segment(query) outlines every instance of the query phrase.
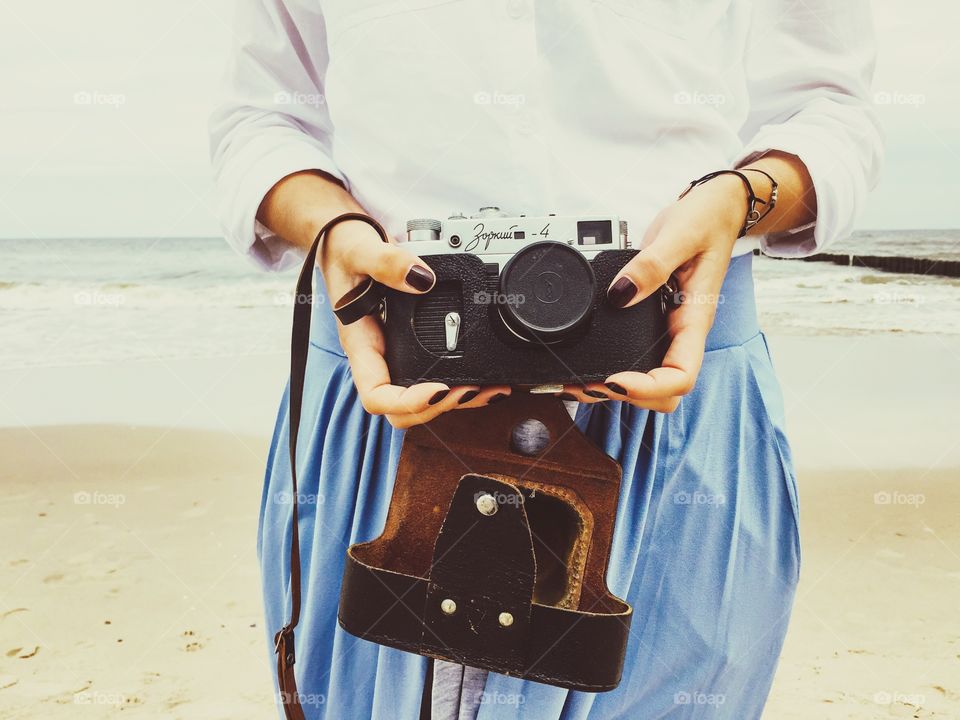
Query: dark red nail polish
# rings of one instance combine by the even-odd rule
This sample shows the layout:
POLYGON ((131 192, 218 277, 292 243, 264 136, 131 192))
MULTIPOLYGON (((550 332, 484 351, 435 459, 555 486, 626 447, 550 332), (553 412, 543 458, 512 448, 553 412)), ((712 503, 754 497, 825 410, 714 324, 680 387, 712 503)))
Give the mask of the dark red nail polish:
POLYGON ((605 383, 606 387, 610 389, 614 393, 622 395, 628 395, 627 390, 622 386, 617 383, 609 382, 605 383))
POLYGON ((432 273, 424 267, 417 265, 413 265, 410 269, 405 279, 406 283, 418 291, 425 291, 430 289, 434 282, 434 277, 432 273))
POLYGON ((458 401, 459 405, 465 404, 473 400, 479 394, 479 390, 471 390, 464 393, 458 401))
POLYGON ((487 402, 488 405, 500 402, 504 400, 510 396, 506 393, 498 393, 490 398, 487 402))
POLYGON ((449 389, 439 391, 432 396, 428 402, 429 405, 434 405, 440 402, 449 394, 449 389))
POLYGON ((588 390, 584 389, 583 393, 588 396, 597 399, 601 399, 608 400, 609 398, 607 395, 599 391, 593 390, 588 390))
POLYGON ((577 397, 569 393, 564 392, 557 395, 559 399, 567 401, 577 401, 578 399, 577 397))
POLYGON ((637 292, 637 286, 626 276, 620 278, 608 289, 607 296, 608 300, 614 307, 621 308, 625 307, 635 296, 637 292))

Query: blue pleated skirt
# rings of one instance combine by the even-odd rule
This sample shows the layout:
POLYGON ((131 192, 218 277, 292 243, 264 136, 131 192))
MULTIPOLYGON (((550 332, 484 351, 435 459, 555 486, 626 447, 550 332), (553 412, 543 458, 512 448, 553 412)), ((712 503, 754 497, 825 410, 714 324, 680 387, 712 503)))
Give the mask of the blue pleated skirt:
MULTIPOLYGON (((489 674, 477 720, 653 720, 662 718, 747 720, 761 716, 786 631, 799 570, 797 486, 784 429, 783 403, 766 342, 757 324, 750 254, 732 260, 697 386, 671 415, 657 414, 614 401, 580 406, 575 420, 580 429, 623 466, 623 480, 608 573, 609 589, 632 605, 634 614, 622 682, 614 692, 590 694, 489 674)), ((328 304, 315 307, 299 446, 303 610, 296 636, 296 676, 308 720, 416 720, 426 665, 424 658, 355 638, 336 625, 339 587, 347 545, 377 537, 387 514, 403 433, 362 409, 328 304)), ((258 536, 269 651, 273 660, 273 634, 284 624, 289 608, 290 479, 286 395, 281 405, 266 472, 258 536)))

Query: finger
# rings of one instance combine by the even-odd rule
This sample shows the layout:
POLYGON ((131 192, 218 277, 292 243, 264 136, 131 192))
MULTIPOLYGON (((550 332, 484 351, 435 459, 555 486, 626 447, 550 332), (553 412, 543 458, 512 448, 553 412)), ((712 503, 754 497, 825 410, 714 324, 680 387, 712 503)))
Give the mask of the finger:
POLYGON ((669 322, 672 339, 661 366, 645 373, 633 372, 622 372, 609 376, 606 381, 624 388, 630 400, 644 400, 663 399, 687 394, 693 389, 703 361, 705 342, 711 325, 712 311, 706 304, 683 304, 672 312, 669 322))
POLYGON ((432 402, 428 403, 427 407, 418 412, 398 414, 387 413, 387 418, 394 427, 405 428, 429 422, 441 414, 457 408, 462 397, 467 394, 477 390, 477 386, 461 386, 447 391, 442 391, 433 397, 432 402))
POLYGON ((608 288, 607 295, 608 300, 614 307, 622 308, 634 305, 652 294, 664 284, 676 269, 694 257, 697 251, 692 243, 660 236, 655 242, 632 258, 621 270, 608 288))
POLYGON ((687 394, 693 389, 703 358, 705 340, 708 330, 707 322, 698 321, 682 321, 677 328, 661 366, 645 373, 631 372, 616 373, 607 378, 607 382, 616 384, 624 388, 628 397, 632 400, 644 400, 663 399, 687 394))
POLYGON ((617 391, 598 383, 593 383, 585 386, 566 386, 564 393, 559 395, 562 399, 573 400, 588 403, 596 403, 608 400, 617 400, 629 403, 639 408, 664 413, 672 413, 680 403, 680 397, 644 399, 634 399, 624 392, 619 391, 625 389, 619 386, 617 391))
POLYGON ((626 402, 637 407, 663 413, 670 413, 676 410, 681 399, 679 396, 664 398, 637 398, 631 397, 628 390, 617 382, 607 382, 602 386, 595 384, 588 385, 585 389, 605 392, 611 400, 626 402))
POLYGON ((599 402, 603 402, 610 399, 607 393, 598 389, 588 390, 584 385, 564 385, 563 391, 554 395, 563 400, 570 401, 574 401, 591 404, 599 402))
POLYGON ((606 382, 619 385, 626 389, 631 398, 650 399, 685 395, 693 389, 703 361, 706 338, 713 324, 721 286, 728 262, 728 258, 706 254, 699 257, 694 265, 688 266, 680 273, 682 304, 669 313, 667 319, 671 341, 661 366, 646 373, 628 372, 611 375, 606 382))
POLYGON ((353 378, 364 408, 372 414, 404 414, 420 412, 430 405, 431 400, 438 403, 437 394, 450 390, 444 383, 424 383, 405 388, 391 384, 389 372, 383 353, 383 334, 378 322, 373 317, 365 317, 353 324, 339 327, 340 340, 349 361, 353 378))
POLYGON ((365 223, 352 222, 343 224, 354 231, 350 235, 340 234, 333 236, 331 250, 343 270, 350 275, 371 277, 383 284, 400 291, 415 293, 422 293, 432 289, 436 279, 433 272, 426 263, 413 253, 394 243, 386 243, 365 223), (365 225, 366 231, 356 226, 365 225))
POLYGON ((470 409, 484 407, 492 402, 498 402, 508 397, 511 393, 511 387, 506 385, 501 385, 497 386, 487 386, 477 390, 477 394, 471 396, 469 392, 461 396, 456 409, 470 409))
POLYGON ((674 397, 664 400, 642 401, 630 401, 630 404, 636 407, 654 412, 665 414, 673 413, 679 406, 682 398, 678 397, 674 397))

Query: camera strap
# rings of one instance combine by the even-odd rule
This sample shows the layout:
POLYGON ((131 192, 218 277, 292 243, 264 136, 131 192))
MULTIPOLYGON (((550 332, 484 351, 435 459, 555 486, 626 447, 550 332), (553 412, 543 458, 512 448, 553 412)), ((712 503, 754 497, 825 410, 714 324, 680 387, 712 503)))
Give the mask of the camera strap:
MULTIPOLYGON (((317 253, 326 234, 339 223, 352 220, 365 222, 373 227, 384 242, 388 242, 386 231, 376 220, 362 213, 350 212, 335 217, 323 226, 307 253, 298 279, 292 326, 289 401, 289 450, 292 491, 292 528, 290 550, 290 584, 291 606, 289 620, 275 635, 275 651, 277 655, 277 674, 280 697, 287 720, 305 720, 299 697, 294 670, 295 660, 294 630, 299 621, 301 609, 301 566, 298 517, 297 442, 303 400, 307 359, 309 350, 311 318, 313 301, 313 279, 317 253)), ((351 324, 378 308, 382 298, 382 286, 371 278, 367 282, 353 289, 337 302, 334 312, 343 324, 351 324)))

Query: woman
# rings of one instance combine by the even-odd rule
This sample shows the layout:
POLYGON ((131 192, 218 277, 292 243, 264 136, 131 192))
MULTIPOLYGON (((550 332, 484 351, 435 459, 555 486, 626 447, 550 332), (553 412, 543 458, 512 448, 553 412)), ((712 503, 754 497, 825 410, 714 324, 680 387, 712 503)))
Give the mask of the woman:
MULTIPOLYGON (((647 374, 619 373, 600 383, 564 388, 578 404, 576 424, 624 468, 609 574, 609 587, 636 609, 623 679, 616 691, 594 695, 438 664, 434 689, 434 717, 564 719, 757 718, 762 712, 786 629, 799 569, 796 490, 779 391, 753 305, 750 250, 758 243, 771 256, 803 256, 846 234, 878 169, 881 142, 866 100, 873 60, 868 2, 825 0, 602 0, 547 3, 524 0, 242 0, 226 101, 212 120, 212 148, 226 232, 234 246, 271 270, 294 265, 326 221, 348 210, 370 213, 399 240, 406 219, 495 204, 512 212, 617 213, 643 234, 644 250, 609 287, 608 300, 619 308, 638 302, 674 274, 686 301, 670 315, 671 344, 662 367, 647 374), (744 175, 719 174, 676 199, 692 178, 736 166, 744 175), (758 211, 747 219, 751 191, 758 211)), ((346 546, 380 534, 404 428, 444 413, 481 407, 512 391, 504 387, 392 386, 383 360, 383 334, 374 318, 338 327, 327 304, 315 309, 300 445, 303 610, 296 638, 296 675, 307 719, 418 718, 426 660, 353 638, 336 627, 338 585, 346 546)), ((335 300, 369 276, 405 292, 425 292, 435 280, 429 266, 397 244, 383 245, 369 225, 353 220, 327 234, 321 271, 328 298, 335 300)), ((258 543, 271 645, 288 612, 290 513, 285 399, 266 474, 258 543)))

